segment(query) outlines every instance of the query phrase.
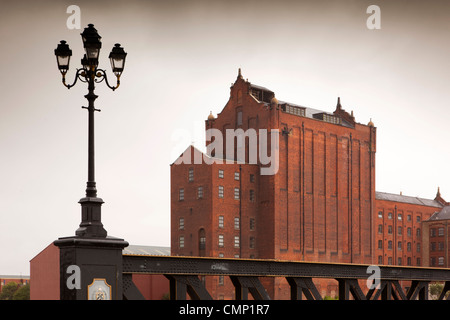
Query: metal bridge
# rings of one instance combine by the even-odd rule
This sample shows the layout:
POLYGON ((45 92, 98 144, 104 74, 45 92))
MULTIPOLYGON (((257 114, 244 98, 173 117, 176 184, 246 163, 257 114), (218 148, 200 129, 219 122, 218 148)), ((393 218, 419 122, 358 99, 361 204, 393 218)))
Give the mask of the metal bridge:
POLYGON ((369 265, 332 263, 300 262, 289 261, 192 257, 132 255, 123 254, 123 298, 129 300, 145 299, 132 281, 132 274, 162 274, 170 280, 170 300, 186 300, 188 295, 193 300, 212 300, 211 296, 198 276, 229 276, 235 288, 235 300, 247 300, 249 291, 255 300, 271 300, 260 280, 261 277, 284 277, 290 285, 290 300, 300 300, 304 297, 309 300, 323 300, 314 283, 312 278, 336 279, 338 283, 338 295, 340 300, 428 300, 428 284, 435 281, 444 282, 444 287, 438 299, 443 300, 450 289, 450 269, 394 266, 378 266, 380 271, 379 284, 376 288, 371 289, 364 293, 358 282, 359 278, 367 280, 371 274, 367 272, 369 265), (398 281, 407 280, 411 281, 411 286, 405 292, 398 281))

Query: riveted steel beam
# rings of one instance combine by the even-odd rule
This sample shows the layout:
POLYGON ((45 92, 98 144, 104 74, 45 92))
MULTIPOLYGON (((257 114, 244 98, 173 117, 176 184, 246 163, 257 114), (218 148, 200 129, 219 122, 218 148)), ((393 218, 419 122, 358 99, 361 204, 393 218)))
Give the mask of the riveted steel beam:
POLYGON ((322 298, 311 278, 288 277, 286 279, 290 285, 291 291, 291 300, 302 300, 302 293, 304 294, 307 300, 322 300, 322 298))

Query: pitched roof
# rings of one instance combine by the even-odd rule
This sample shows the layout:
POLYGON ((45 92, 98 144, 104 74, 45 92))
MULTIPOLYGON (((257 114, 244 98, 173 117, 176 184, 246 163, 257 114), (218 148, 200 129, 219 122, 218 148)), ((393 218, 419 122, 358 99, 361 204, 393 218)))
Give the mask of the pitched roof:
POLYGON ((398 202, 411 204, 427 206, 439 208, 441 208, 444 206, 442 204, 435 200, 428 199, 417 197, 408 196, 396 194, 381 192, 376 192, 376 200, 382 200, 398 202))
POLYGON ((156 246, 133 245, 129 245, 129 246, 123 249, 123 254, 126 255, 148 255, 167 256, 171 254, 171 252, 170 247, 156 246))
POLYGON ((444 206, 439 212, 435 212, 428 220, 428 221, 433 220, 446 220, 450 219, 450 206, 444 206))

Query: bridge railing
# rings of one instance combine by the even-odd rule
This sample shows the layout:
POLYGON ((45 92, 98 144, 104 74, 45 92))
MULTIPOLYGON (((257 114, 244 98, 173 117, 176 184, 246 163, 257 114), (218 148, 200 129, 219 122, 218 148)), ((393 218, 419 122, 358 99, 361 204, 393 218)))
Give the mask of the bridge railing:
POLYGON ((247 300, 249 291, 255 300, 269 300, 270 298, 260 280, 261 277, 285 277, 290 286, 290 296, 292 300, 302 299, 302 293, 306 299, 315 300, 323 299, 314 284, 312 278, 336 279, 338 283, 338 295, 340 300, 347 300, 352 298, 356 300, 392 300, 428 300, 428 284, 435 281, 444 282, 444 287, 438 299, 443 300, 450 289, 450 269, 394 266, 376 266, 379 275, 368 272, 370 265, 353 264, 305 262, 251 259, 237 259, 169 256, 129 255, 123 255, 123 294, 125 299, 133 300, 144 298, 132 281, 132 274, 162 274, 170 280, 170 300, 184 300, 188 296, 194 300, 205 300, 213 299, 198 276, 229 276, 235 288, 235 300, 247 300), (364 293, 358 282, 359 279, 366 279, 370 277, 379 283, 364 293), (398 281, 407 280, 411 281, 411 286, 405 292, 398 281))

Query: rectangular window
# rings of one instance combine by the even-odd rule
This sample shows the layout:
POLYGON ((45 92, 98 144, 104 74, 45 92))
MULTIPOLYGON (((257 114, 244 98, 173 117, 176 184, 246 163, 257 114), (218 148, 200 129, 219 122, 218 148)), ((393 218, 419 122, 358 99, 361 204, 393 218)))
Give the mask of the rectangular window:
POLYGON ((392 241, 388 241, 388 249, 391 250, 392 250, 392 241))
POLYGON ((398 250, 401 251, 402 249, 402 243, 400 240, 398 243, 398 250))
POLYGON ((382 249, 383 247, 383 241, 382 240, 378 240, 378 249, 382 249))
POLYGON ((184 248, 184 236, 180 236, 179 239, 179 248, 184 248))
POLYGON ((388 227, 388 234, 392 234, 392 227, 390 224, 388 227))
POLYGON ((402 235, 402 227, 399 226, 398 229, 398 235, 402 235))
POLYGON ((235 217, 234 220, 234 229, 239 230, 240 228, 240 222, 239 217, 235 217))
POLYGON ((392 219, 392 212, 388 212, 388 219, 392 219))
POLYGON ((378 213, 378 218, 382 218, 383 217, 383 213, 384 212, 380 211, 378 213))
POLYGON ((420 222, 421 220, 420 216, 416 216, 416 222, 420 222))
POLYGON ((218 194, 219 198, 224 198, 224 188, 223 186, 219 186, 218 189, 218 194))
POLYGON ((249 240, 249 245, 250 249, 254 249, 255 247, 255 237, 250 237, 249 240))
POLYGON ((189 182, 193 182, 194 180, 194 170, 193 168, 189 168, 188 180, 189 182))
POLYGON ((444 257, 439 257, 438 260, 438 265, 444 265, 444 257))
POLYGON ((255 230, 255 223, 256 223, 254 218, 250 218, 249 223, 249 229, 251 230, 255 230))
POLYGON ((199 186, 197 192, 198 190, 197 195, 198 199, 202 199, 203 197, 203 187, 201 186, 199 186))
POLYGON ((253 202, 255 201, 255 191, 251 189, 250 192, 250 201, 253 202))
POLYGON ((218 226, 219 228, 223 228, 224 226, 224 216, 220 215, 218 218, 218 226))
POLYGON ((240 175, 239 172, 235 172, 234 177, 235 180, 239 180, 240 179, 240 175))
POLYGON ((222 235, 218 235, 218 246, 220 247, 224 247, 224 236, 222 235))
POLYGON ((250 181, 252 184, 255 180, 255 178, 254 174, 250 174, 250 181))
POLYGON ((184 218, 179 218, 179 230, 184 230, 184 218))
POLYGON ((398 220, 402 220, 402 214, 398 214, 398 220))
POLYGON ((380 224, 378 226, 378 233, 381 234, 383 233, 383 226, 384 225, 380 224))
POLYGON ((183 201, 184 199, 184 189, 182 188, 180 189, 179 190, 179 201, 183 201))
POLYGON ((436 235, 436 230, 433 228, 431 228, 430 231, 430 237, 435 237, 436 235))
POLYGON ((239 236, 234 236, 234 246, 235 248, 239 248, 240 244, 240 241, 239 236))
POLYGON ((218 177, 220 178, 224 178, 224 170, 219 169, 218 172, 218 177))
POLYGON ((239 200, 240 198, 240 192, 239 188, 234 188, 234 198, 235 200, 239 200))
POLYGON ((438 236, 444 236, 444 229, 445 228, 442 227, 438 228, 438 236))
POLYGON ((416 252, 420 253, 421 251, 421 245, 422 244, 418 243, 417 244, 416 252))

